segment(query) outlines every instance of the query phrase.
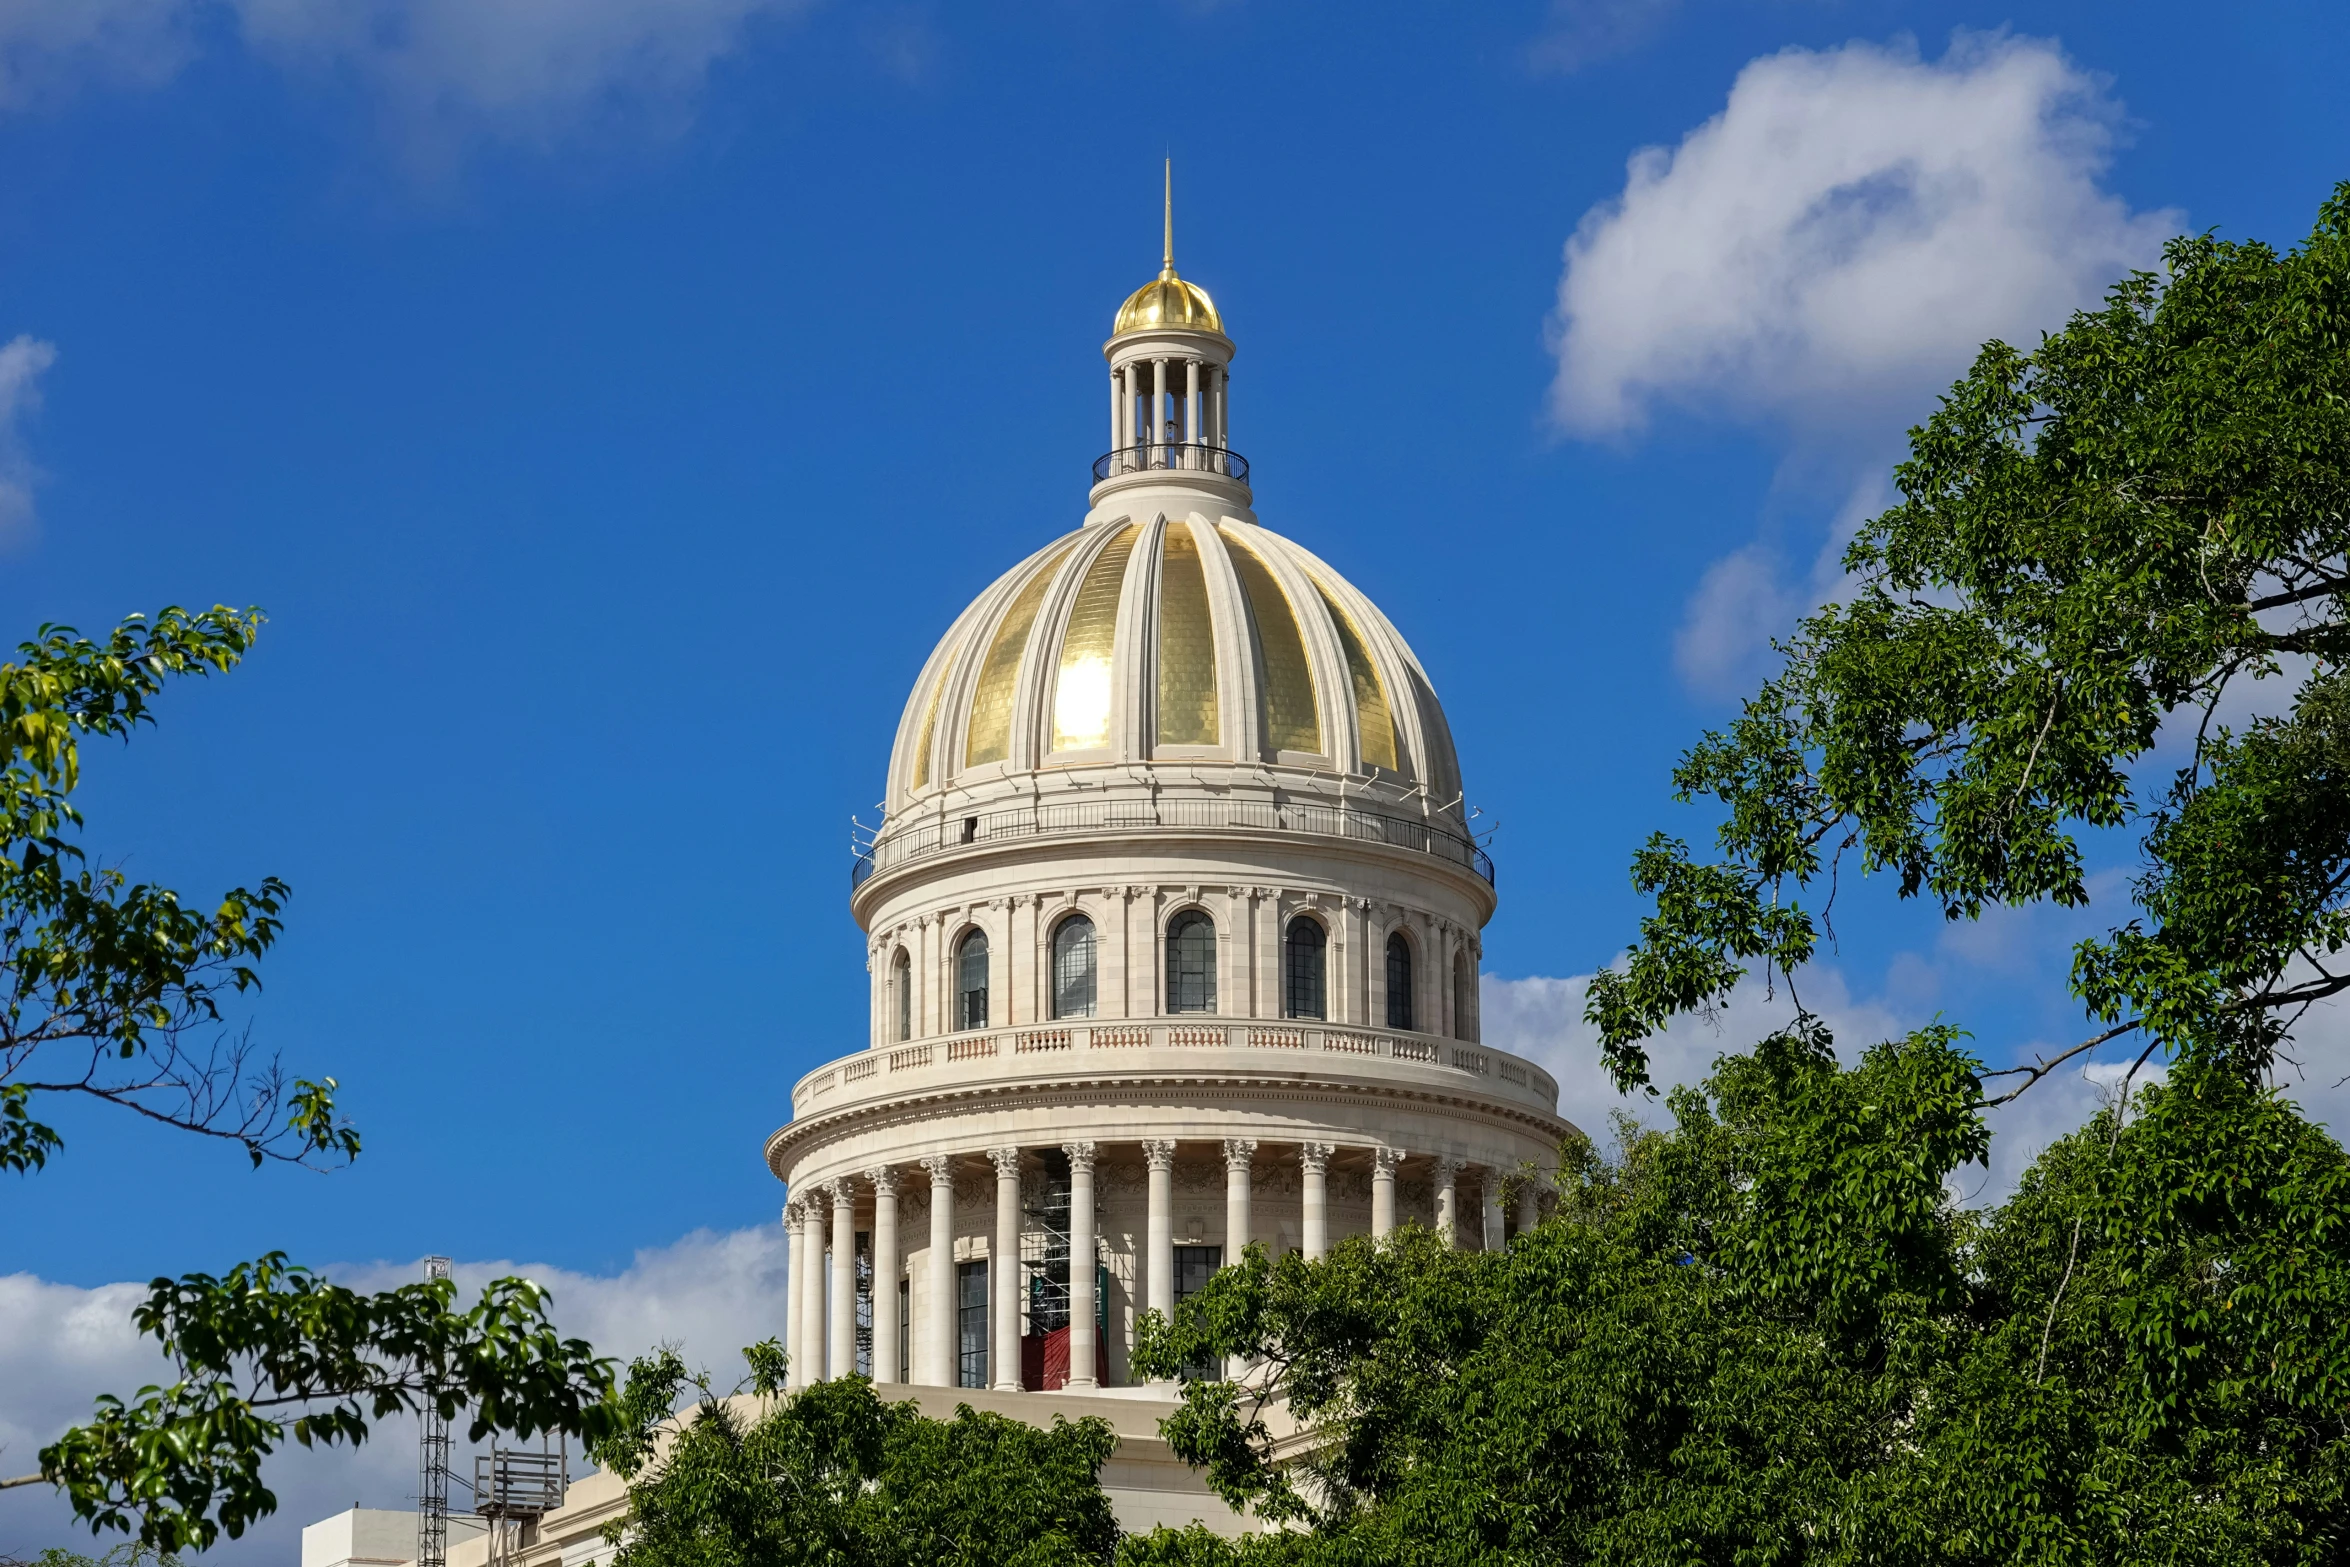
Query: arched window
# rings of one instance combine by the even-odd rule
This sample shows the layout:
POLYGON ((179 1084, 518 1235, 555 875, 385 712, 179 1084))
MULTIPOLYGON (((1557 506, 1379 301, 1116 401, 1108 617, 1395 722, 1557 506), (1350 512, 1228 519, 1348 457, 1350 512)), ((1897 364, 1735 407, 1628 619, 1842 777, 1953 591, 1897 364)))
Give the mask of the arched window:
POLYGON ((896 952, 891 967, 890 979, 891 1001, 894 1013, 895 1038, 899 1043, 911 1039, 913 1032, 913 990, 910 957, 902 947, 896 952))
POLYGON ((956 950, 957 998, 956 1015, 958 1029, 968 1030, 987 1027, 989 1022, 989 946, 985 932, 974 929, 962 939, 956 950))
POLYGON ((1412 951, 1408 940, 1400 931, 1391 933, 1386 944, 1386 1022, 1388 1027, 1403 1030, 1415 1029, 1412 951))
POLYGON ((1053 1014, 1055 1018, 1090 1017, 1096 1012, 1096 943, 1093 923, 1083 915, 1072 914, 1055 928, 1052 940, 1053 1014))
POLYGON ((1217 1006, 1216 946, 1214 926, 1209 916, 1199 910, 1186 910, 1169 923, 1166 937, 1168 1004, 1169 1013, 1213 1013, 1217 1006))
POLYGON ((1453 967, 1453 997, 1454 1037, 1474 1041, 1476 1034, 1473 1022, 1475 994, 1473 969, 1466 948, 1455 952, 1453 967))
POLYGON ((1284 945, 1285 1012, 1289 1017, 1320 1019, 1326 1017, 1325 988, 1326 933, 1319 922, 1307 916, 1297 916, 1288 925, 1284 945))

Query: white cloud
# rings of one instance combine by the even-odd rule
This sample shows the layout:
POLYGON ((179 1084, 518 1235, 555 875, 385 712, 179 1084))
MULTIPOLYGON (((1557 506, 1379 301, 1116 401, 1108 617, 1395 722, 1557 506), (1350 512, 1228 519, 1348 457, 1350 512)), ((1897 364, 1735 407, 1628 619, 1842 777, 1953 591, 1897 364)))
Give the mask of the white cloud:
POLYGON ((0 348, 0 548, 30 534, 35 518, 33 489, 39 474, 25 451, 19 428, 22 419, 41 405, 40 379, 57 358, 54 345, 21 334, 0 348))
POLYGON ((1571 73, 1597 61, 1627 53, 1652 40, 1679 8, 1680 0, 1553 0, 1546 25, 1528 49, 1529 61, 1539 70, 1571 73))
POLYGON ((2094 299, 2126 268, 2150 265, 2182 221, 2176 212, 2135 213, 2097 184, 2110 159, 2120 107, 2051 41, 1961 33, 1940 61, 1923 61, 1908 43, 1787 51, 1751 62, 1737 77, 1724 110, 1670 148, 1646 147, 1631 158, 1623 194, 1588 213, 1569 242, 1557 303, 1554 414, 1571 432, 1606 436, 1636 428, 1651 401, 1665 398, 1806 427, 1854 422, 1899 428, 1922 410, 1922 396, 1962 371, 1985 338, 2026 338, 2094 299))
POLYGON ((51 101, 90 81, 155 86, 191 61, 206 33, 236 32, 247 46, 310 80, 350 81, 381 105, 404 138, 436 144, 475 130, 536 142, 615 109, 673 119, 685 110, 719 59, 738 47, 754 18, 798 14, 813 0, 0 0, 0 109, 51 101))
MULTIPOLYGON (((1960 33, 1940 60, 1924 61, 1908 42, 1766 55, 1742 69, 1721 112, 1669 147, 1645 147, 1630 158, 1624 191, 1586 214, 1567 245, 1551 333, 1558 364, 1550 411, 1562 431, 1590 438, 1625 438, 1662 405, 1767 426, 1784 438, 1807 483, 1837 497, 1839 512, 1807 570, 1762 539, 1715 561, 1686 605, 1675 664, 1691 688, 1717 698, 1753 684, 1773 637, 1841 589, 1841 552, 1854 532, 1891 499, 1885 480, 1903 435, 1993 336, 2029 345, 2132 268, 2151 266, 2183 219, 2176 211, 2136 212, 2099 184, 2112 156, 2121 107, 2050 40, 1960 33)), ((1600 7, 1593 17, 1640 16, 1641 7, 1600 7)))
MULTIPOLYGON (((725 1234, 698 1231, 667 1247, 639 1252, 629 1268, 614 1277, 502 1261, 462 1262, 453 1270, 464 1297, 492 1278, 519 1273, 550 1289, 558 1327, 623 1360, 667 1341, 728 1386, 740 1375, 739 1347, 782 1332, 787 1246, 779 1225, 725 1234)), ((0 1277, 0 1471, 30 1473, 39 1447, 88 1415, 98 1392, 124 1395, 169 1376, 168 1365, 131 1329, 129 1315, 145 1286, 120 1283, 87 1290, 19 1275, 0 1277)), ((290 1445, 269 1461, 264 1475, 279 1499, 279 1510, 238 1542, 225 1543, 203 1558, 208 1562, 285 1564, 296 1556, 300 1528, 352 1505, 412 1508, 417 1458, 413 1424, 396 1418, 379 1426, 374 1440, 356 1449, 306 1451, 290 1445)), ((44 1545, 89 1546, 60 1499, 39 1487, 0 1493, 0 1556, 33 1557, 44 1545)), ((379 1290, 417 1279, 421 1265, 376 1263, 327 1267, 320 1271, 356 1289, 379 1290)))

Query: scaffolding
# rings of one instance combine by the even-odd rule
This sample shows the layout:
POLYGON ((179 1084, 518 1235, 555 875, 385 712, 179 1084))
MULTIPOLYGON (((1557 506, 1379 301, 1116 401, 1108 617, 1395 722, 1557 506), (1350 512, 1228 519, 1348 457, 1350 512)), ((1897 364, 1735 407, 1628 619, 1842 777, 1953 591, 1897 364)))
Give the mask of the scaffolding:
MULTIPOLYGON (((450 1467, 450 1437, 447 1422, 432 1399, 434 1390, 427 1387, 420 1415, 420 1457, 416 1567, 447 1567, 450 1467)), ((424 1260, 426 1281, 447 1281, 451 1276, 451 1259, 434 1255, 424 1260)))
POLYGON ((561 1507, 568 1484, 568 1443, 562 1440, 556 1448, 533 1452, 495 1448, 476 1457, 474 1486, 475 1512, 485 1520, 488 1541, 486 1567, 514 1567, 524 1549, 536 1542, 538 1524, 545 1514, 561 1507))

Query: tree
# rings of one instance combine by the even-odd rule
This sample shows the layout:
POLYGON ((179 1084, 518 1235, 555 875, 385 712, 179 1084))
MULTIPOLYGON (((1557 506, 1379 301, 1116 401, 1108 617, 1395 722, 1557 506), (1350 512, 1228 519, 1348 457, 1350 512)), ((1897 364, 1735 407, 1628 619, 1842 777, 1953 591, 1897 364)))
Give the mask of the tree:
POLYGON ((1848 1070, 1810 1026, 1722 1060, 1704 1090, 1675 1089, 1669 1131, 1621 1126, 1618 1158, 1576 1150, 1560 1180, 1558 1213, 1499 1253, 1456 1252, 1414 1225, 1384 1244, 1351 1238, 1322 1263, 1251 1253, 1144 1335, 1137 1368, 1152 1375, 1226 1355, 1252 1364, 1243 1381, 1189 1383, 1167 1438, 1228 1500, 1290 1530, 1236 1546, 1194 1532, 1135 1542, 1130 1561, 1169 1563, 1892 1563, 2331 1563, 2350 1546, 2350 1158, 2275 1096, 2197 1062, 2048 1151, 2012 1200, 1984 1214, 1954 1207, 1944 1184, 1987 1140, 1972 1059, 1942 1030, 1875 1047, 1848 1070), (1276 1402, 1316 1434, 1301 1454, 1277 1450, 1262 1413, 1276 1402))
POLYGON ((1846 552, 1847 595, 1804 620, 1784 647, 1784 665, 1725 731, 1705 735, 1674 771, 1679 798, 1710 801, 1722 814, 1713 861, 1660 833, 1635 857, 1634 882, 1656 902, 1624 964, 1593 982, 1587 1008, 1619 1087, 1647 1084, 1645 1040, 1678 1014, 1719 1003, 1754 964, 1790 987, 1826 935, 1844 872, 1888 872, 1899 898, 1930 898, 1949 919, 1975 918, 1987 905, 2088 902, 2081 832, 2136 836, 2135 916, 2077 947, 2070 983, 2097 1027, 2079 1046, 2014 1070, 2008 1098, 2074 1055, 2120 1037, 2261 1074, 2309 1005, 2350 989, 2350 790, 2350 183, 2342 185, 2298 251, 2193 236, 2169 244, 2164 275, 2136 274, 2029 353, 1993 341, 1920 430, 1895 474, 1902 502, 1863 529, 1846 552), (2184 762, 2146 793, 2140 770, 2164 733, 2188 747, 2184 762), (2232 694, 2274 709, 2232 726, 2224 709, 2232 694))
POLYGON ((1110 1562, 1120 1536, 1097 1473, 1117 1443, 1107 1423, 1091 1418, 1041 1429, 962 1406, 951 1421, 925 1418, 913 1403, 884 1404, 864 1378, 836 1378, 784 1397, 781 1350, 771 1342, 744 1351, 752 1372, 734 1398, 721 1397, 668 1349, 631 1365, 616 1430, 590 1453, 630 1482, 630 1515, 608 1531, 620 1548, 614 1567, 771 1567, 818 1562, 843 1567, 1073 1567, 1110 1562), (686 1416, 672 1418, 678 1396, 690 1385, 699 1396, 686 1416))
MULTIPOLYGON (((49 625, 0 668, 0 1096, 0 1169, 35 1174, 65 1147, 41 1109, 53 1097, 94 1099, 174 1129, 238 1145, 253 1163, 335 1164, 358 1156, 361 1138, 335 1111, 335 1079, 290 1079, 223 1020, 221 1001, 259 988, 257 965, 276 940, 288 888, 275 877, 229 891, 207 915, 172 891, 88 864, 74 802, 83 737, 129 738, 172 678, 228 672, 251 648, 262 617, 218 607, 131 617, 101 642, 49 625)), ((367 1296, 321 1280, 274 1253, 223 1274, 156 1279, 133 1320, 177 1366, 174 1383, 98 1400, 96 1418, 40 1452, 40 1472, 0 1481, 0 1488, 54 1484, 93 1530, 135 1531, 141 1549, 166 1554, 232 1537, 275 1508, 260 1463, 289 1436, 303 1445, 364 1440, 373 1421, 433 1405, 448 1419, 469 1410, 475 1440, 495 1429, 600 1434, 609 1424, 610 1368, 583 1342, 559 1338, 546 1315, 548 1296, 526 1280, 497 1280, 463 1313, 447 1280, 367 1296)))

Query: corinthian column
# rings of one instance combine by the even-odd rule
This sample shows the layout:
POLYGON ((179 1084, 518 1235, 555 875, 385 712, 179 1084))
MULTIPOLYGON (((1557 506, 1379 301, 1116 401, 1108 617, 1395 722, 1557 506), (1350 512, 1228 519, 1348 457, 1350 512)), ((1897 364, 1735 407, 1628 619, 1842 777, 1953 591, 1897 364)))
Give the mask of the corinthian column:
POLYGON ((996 1225, 989 1270, 990 1300, 990 1358, 993 1389, 1019 1392, 1022 1388, 1020 1329, 1020 1150, 1015 1146, 991 1149, 987 1152, 996 1172, 996 1225))
POLYGON ((921 1341, 927 1345, 928 1373, 919 1379, 930 1385, 948 1387, 958 1386, 958 1272, 953 1254, 954 1236, 954 1179, 952 1158, 943 1155, 924 1158, 921 1162, 930 1179, 928 1274, 929 1289, 928 1312, 921 1341))
POLYGON ((1177 1145, 1171 1140, 1146 1140, 1142 1145, 1148 1169, 1145 1274, 1146 1308, 1171 1321, 1174 1310, 1174 1299, 1171 1168, 1177 1145))
POLYGON ((1094 1170, 1097 1148, 1093 1142, 1076 1142, 1063 1145, 1071 1168, 1071 1203, 1069 1221, 1070 1313, 1068 1389, 1082 1391, 1100 1386, 1096 1371, 1098 1334, 1094 1170))
POLYGON ((1395 1194, 1396 1167, 1405 1154, 1405 1150, 1378 1146, 1372 1150, 1373 1165, 1372 1188, 1372 1233, 1375 1239, 1384 1239, 1392 1233, 1396 1225, 1395 1194))
POLYGON ((854 1184, 848 1176, 831 1182, 832 1214, 831 1296, 827 1365, 830 1378, 850 1376, 855 1372, 854 1231, 854 1184))
POLYGON ((1303 1256, 1308 1262, 1322 1260, 1328 1254, 1327 1165, 1335 1149, 1330 1144, 1308 1143, 1300 1147, 1302 1203, 1301 1235, 1303 1256))
POLYGON ((883 1166, 865 1172, 875 1192, 875 1227, 873 1233, 873 1325, 872 1372, 875 1383, 893 1383, 906 1380, 905 1369, 898 1364, 899 1324, 897 1205, 900 1175, 895 1167, 883 1166))
POLYGON ((1439 1238, 1446 1247, 1457 1246, 1457 1185, 1462 1162, 1446 1156, 1437 1160, 1435 1175, 1435 1219, 1439 1238))
POLYGON ((1501 1170, 1496 1166, 1488 1165, 1482 1181, 1482 1250, 1496 1252, 1503 1250, 1506 1244, 1501 1170))
POLYGON ((795 1196, 783 1208, 783 1220, 787 1237, 788 1259, 785 1345, 787 1358, 787 1387, 795 1388, 804 1385, 803 1300, 806 1293, 806 1248, 801 1226, 802 1201, 795 1196))

